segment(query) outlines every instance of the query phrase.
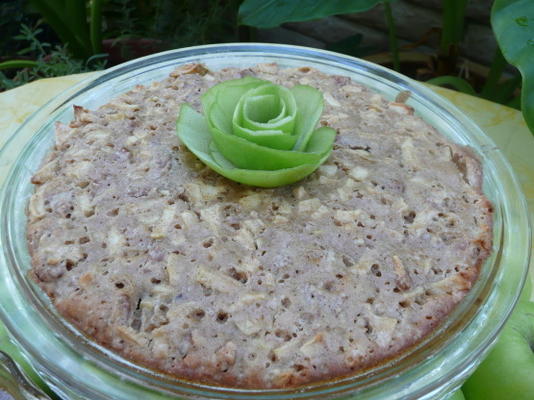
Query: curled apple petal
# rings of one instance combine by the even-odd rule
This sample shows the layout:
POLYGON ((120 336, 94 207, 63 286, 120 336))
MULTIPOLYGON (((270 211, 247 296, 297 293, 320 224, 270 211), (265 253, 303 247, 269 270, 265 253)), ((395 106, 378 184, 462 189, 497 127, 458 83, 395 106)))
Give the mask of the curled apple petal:
POLYGON ((255 89, 251 90, 242 96, 234 112, 233 119, 234 127, 239 126, 253 131, 272 130, 278 130, 288 135, 292 135, 295 122, 296 112, 296 103, 293 95, 287 88, 271 84, 265 84, 255 89))
POLYGON ((295 133, 298 137, 298 139, 294 150, 301 150, 305 148, 316 125, 323 111, 323 96, 319 91, 309 86, 301 85, 296 85, 291 90, 297 104, 298 113, 296 117, 295 126, 295 133))
POLYGON ((329 157, 335 137, 335 130, 325 127, 315 129, 323 109, 323 96, 318 90, 308 86, 299 85, 289 89, 255 78, 247 77, 242 79, 227 81, 212 87, 202 97, 203 115, 198 113, 186 104, 182 105, 177 122, 177 134, 187 148, 208 166, 220 174, 235 181, 255 186, 266 187, 274 187, 292 183, 298 181, 311 173, 329 157))

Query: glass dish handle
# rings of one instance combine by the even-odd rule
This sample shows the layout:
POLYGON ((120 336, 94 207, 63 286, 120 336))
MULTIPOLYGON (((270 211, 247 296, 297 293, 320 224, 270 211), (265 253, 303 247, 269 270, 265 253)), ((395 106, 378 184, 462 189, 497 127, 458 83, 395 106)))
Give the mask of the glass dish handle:
POLYGON ((30 381, 25 374, 13 360, 9 355, 2 351, 0 351, 0 391, 3 390, 7 391, 15 400, 51 400, 50 398, 30 381))

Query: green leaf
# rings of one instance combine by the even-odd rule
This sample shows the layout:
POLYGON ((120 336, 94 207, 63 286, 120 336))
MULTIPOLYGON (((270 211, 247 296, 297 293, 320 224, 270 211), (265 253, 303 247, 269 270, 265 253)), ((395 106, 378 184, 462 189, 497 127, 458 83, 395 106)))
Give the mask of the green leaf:
POLYGON ((35 61, 27 60, 8 60, 10 61, 1 62, 0 65, 0 70, 6 69, 17 68, 30 68, 35 67, 39 64, 35 61))
MULTIPOLYGON (((91 52, 91 45, 87 21, 86 4, 86 0, 67 0, 62 7, 58 7, 56 10, 59 14, 63 16, 64 20, 68 25, 69 29, 79 42, 84 45, 86 51, 91 52)), ((50 1, 50 0, 47 2, 53 4, 58 2, 50 1)))
POLYGON ((509 107, 514 108, 520 111, 521 109, 521 100, 519 96, 516 96, 508 102, 505 104, 509 107))
POLYGON ((498 85, 503 73, 507 63, 502 54, 501 50, 498 47, 491 64, 489 73, 480 93, 481 97, 491 100, 499 90, 498 85))
POLYGON ((534 2, 530 0, 495 0, 492 8, 491 19, 492 26, 500 48, 506 60, 510 63, 518 68, 523 78, 521 101, 522 105, 522 112, 526 122, 530 130, 534 135, 534 2))
POLYGON ((90 0, 90 25, 89 29, 93 55, 101 53, 102 49, 102 6, 103 0, 90 0))
POLYGON ((276 27, 286 22, 292 22, 305 21, 323 18, 331 15, 362 12, 370 9, 384 0, 303 0, 299 1, 279 0, 246 0, 240 5, 238 19, 240 24, 261 28, 271 28, 276 27))
POLYGON ((70 51, 74 56, 83 59, 89 57, 91 54, 87 43, 81 42, 79 37, 75 33, 78 28, 74 26, 78 24, 78 21, 70 21, 67 15, 66 8, 62 1, 54 0, 30 0, 30 4, 37 9, 59 37, 63 43, 67 44, 70 51))
MULTIPOLYGON (((356 57, 362 57, 372 53, 374 49, 371 47, 366 47, 362 46, 363 35, 358 33, 345 38, 335 42, 326 44, 326 49, 332 51, 349 55, 356 57)), ((378 53, 378 49, 375 51, 378 53)))
POLYGON ((521 86, 521 80, 520 76, 516 76, 505 81, 497 86, 497 91, 494 96, 490 100, 497 103, 504 104, 509 101, 512 97, 516 89, 521 86))
POLYGON ((464 23, 465 12, 468 0, 443 0, 442 26, 441 41, 440 46, 442 54, 449 54, 450 46, 457 46, 463 38, 464 34, 464 29, 465 21, 464 23))
POLYGON ((325 127, 317 129, 309 140, 308 150, 315 154, 321 154, 320 158, 314 163, 306 163, 289 168, 284 168, 276 170, 258 170, 238 168, 227 160, 225 156, 219 152, 219 148, 213 143, 210 128, 205 118, 194 110, 189 105, 183 104, 177 122, 177 133, 180 139, 201 161, 220 174, 234 181, 254 186, 265 187, 274 187, 293 183, 302 179, 311 173, 323 162, 327 159, 331 151, 331 146, 335 136, 335 131, 325 127))
POLYGON ((395 21, 393 17, 390 0, 386 0, 384 3, 384 9, 385 13, 386 23, 388 27, 388 34, 390 51, 392 56, 394 70, 399 72, 400 70, 399 48, 397 35, 395 21))
POLYGON ((101 52, 102 32, 102 4, 103 0, 92 0, 88 2, 85 0, 30 0, 31 5, 40 13, 60 38, 63 43, 68 45, 69 51, 77 58, 85 59, 93 55, 101 52), (87 16, 87 3, 89 3, 89 22, 87 16))
POLYGON ((465 80, 461 78, 455 76, 451 76, 445 75, 447 76, 443 76, 431 79, 425 82, 435 85, 439 86, 443 86, 448 85, 461 92, 471 95, 476 96, 476 93, 473 87, 465 80))

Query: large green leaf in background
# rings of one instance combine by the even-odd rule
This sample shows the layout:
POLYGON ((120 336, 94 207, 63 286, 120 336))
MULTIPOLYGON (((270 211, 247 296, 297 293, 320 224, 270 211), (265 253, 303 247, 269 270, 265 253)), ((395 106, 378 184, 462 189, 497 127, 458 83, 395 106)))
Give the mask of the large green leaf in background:
POLYGON ((75 57, 82 59, 86 59, 101 52, 102 30, 101 9, 103 0, 29 0, 29 3, 38 11, 59 37, 63 43, 68 45, 68 50, 75 57), (87 12, 89 10, 89 19, 87 12))
POLYGON ((245 0, 241 5, 239 9, 239 24, 262 28, 271 28, 276 27, 285 22, 294 22, 318 19, 333 15, 360 12, 368 10, 380 3, 384 2, 384 0, 302 0, 298 1, 290 0, 245 0))
POLYGON ((518 68, 523 78, 521 102, 523 115, 531 132, 534 134, 534 0, 495 0, 492 10, 491 21, 493 29, 502 52, 507 61, 518 68))

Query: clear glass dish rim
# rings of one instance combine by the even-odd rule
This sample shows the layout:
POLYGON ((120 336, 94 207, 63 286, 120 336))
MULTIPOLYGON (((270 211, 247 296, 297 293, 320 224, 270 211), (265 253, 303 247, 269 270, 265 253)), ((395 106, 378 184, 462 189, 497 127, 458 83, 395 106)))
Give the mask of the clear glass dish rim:
MULTIPOLYGON (((531 239, 527 206, 517 181, 508 163, 490 139, 486 137, 478 127, 447 101, 422 85, 392 71, 364 61, 330 52, 294 46, 247 43, 243 44, 209 45, 175 50, 146 57, 113 68, 94 78, 89 78, 53 99, 34 114, 26 123, 21 126, 2 150, 0 157, 5 156, 16 143, 17 138, 24 129, 34 129, 36 123, 40 128, 46 122, 50 123, 59 110, 78 96, 113 79, 135 76, 144 70, 171 61, 177 61, 192 56, 228 55, 233 52, 244 54, 275 55, 282 57, 311 57, 310 61, 332 62, 372 73, 429 102, 442 117, 461 125, 470 144, 475 146, 486 163, 489 159, 497 170, 491 172, 503 187, 499 194, 505 196, 501 211, 503 227, 501 240, 509 247, 499 246, 500 267, 491 284, 498 287, 479 288, 479 292, 493 293, 493 303, 486 302, 485 306, 493 305, 492 311, 498 310, 499 320, 483 334, 478 330, 480 343, 471 349, 471 354, 458 357, 459 363, 457 367, 450 370, 446 376, 435 377, 425 384, 422 378, 410 370, 415 381, 413 395, 417 395, 438 392, 442 393, 445 386, 449 388, 458 383, 460 377, 468 372, 465 366, 473 367, 480 355, 486 351, 504 323, 517 299, 528 269, 531 239), (503 283, 504 269, 512 259, 520 264, 519 272, 503 283), (513 240, 516 253, 509 249, 513 240), (513 199, 511 193, 516 194, 513 199)), ((57 375, 66 374, 53 368, 39 354, 23 332, 18 331, 13 319, 9 314, 2 299, 0 306, 0 316, 8 329, 30 357, 36 361, 54 386, 58 386, 57 375)), ((302 389, 287 391, 253 391, 230 389, 214 389, 201 385, 192 384, 184 394, 232 396, 238 398, 290 398, 301 397, 302 389)), ((135 385, 159 386, 137 370, 127 368, 123 371, 107 364, 112 356, 103 354, 82 354, 111 375, 119 373, 121 378, 128 379, 135 385)), ((13 182, 9 179, 3 185, 0 201, 0 243, 3 248, 10 239, 7 219, 9 212, 5 210, 10 194, 8 189, 13 182)), ((4 286, 12 293, 19 288, 6 271, 10 268, 1 268, 0 274, 4 275, 4 286)), ((470 325, 480 322, 483 305, 472 316, 470 325)), ((457 334, 455 339, 449 341, 444 350, 460 340, 457 334)), ((16 166, 11 169, 9 177, 13 177, 16 166)), ((316 388, 308 394, 319 395, 316 388)), ((24 148, 31 147, 32 139, 24 148)), ((70 382, 76 387, 80 382, 70 382)), ((326 390, 331 385, 326 383, 326 390)), ((63 337, 56 340, 62 341, 63 337)))

